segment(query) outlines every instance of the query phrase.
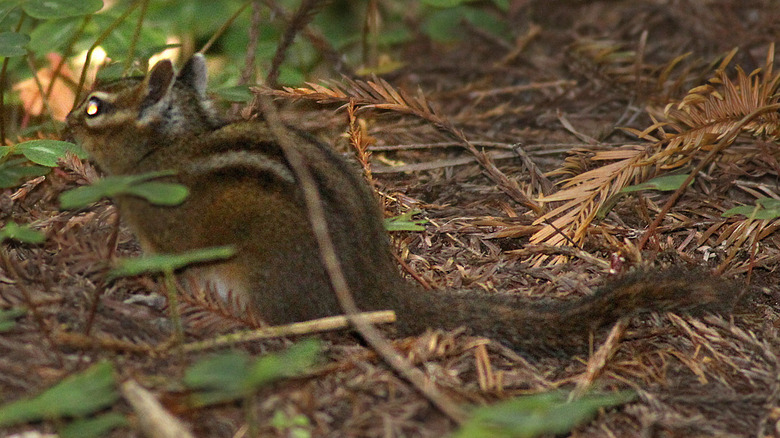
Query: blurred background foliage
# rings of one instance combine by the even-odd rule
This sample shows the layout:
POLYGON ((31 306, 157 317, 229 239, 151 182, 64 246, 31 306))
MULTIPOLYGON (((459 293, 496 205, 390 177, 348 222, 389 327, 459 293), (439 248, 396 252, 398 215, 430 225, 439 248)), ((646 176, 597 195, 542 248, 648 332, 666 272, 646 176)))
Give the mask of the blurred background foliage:
MULTIPOLYGON (((260 23, 255 54, 255 75, 244 79, 249 84, 262 83, 291 16, 301 4, 301 0, 242 1, 238 0, 134 0, 1 0, 0 5, 0 58, 3 62, 1 89, 3 96, 3 139, 55 130, 73 104, 88 50, 95 46, 83 88, 88 88, 99 66, 101 79, 110 79, 126 74, 141 74, 158 55, 181 62, 213 39, 206 53, 210 69, 210 89, 223 91, 221 97, 237 101, 248 98, 248 94, 235 89, 245 68, 253 13, 260 23)), ((399 48, 408 43, 425 40, 442 44, 454 43, 464 36, 463 25, 469 25, 509 40, 507 25, 501 18, 510 6, 508 0, 477 1, 459 0, 389 1, 369 0, 334 0, 314 3, 312 25, 304 32, 299 32, 280 67, 278 83, 282 85, 298 85, 308 80, 337 76, 345 72, 363 74, 388 72, 403 66, 399 48), (326 50, 337 55, 341 68, 322 55, 326 50)))

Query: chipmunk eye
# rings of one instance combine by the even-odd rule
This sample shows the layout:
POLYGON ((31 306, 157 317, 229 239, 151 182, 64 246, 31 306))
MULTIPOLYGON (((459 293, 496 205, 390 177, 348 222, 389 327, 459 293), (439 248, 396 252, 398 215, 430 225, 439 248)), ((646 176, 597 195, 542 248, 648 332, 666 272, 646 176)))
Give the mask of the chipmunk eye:
POLYGON ((103 101, 96 97, 92 97, 88 100, 85 112, 88 117, 94 117, 100 114, 102 110, 103 105, 103 101))

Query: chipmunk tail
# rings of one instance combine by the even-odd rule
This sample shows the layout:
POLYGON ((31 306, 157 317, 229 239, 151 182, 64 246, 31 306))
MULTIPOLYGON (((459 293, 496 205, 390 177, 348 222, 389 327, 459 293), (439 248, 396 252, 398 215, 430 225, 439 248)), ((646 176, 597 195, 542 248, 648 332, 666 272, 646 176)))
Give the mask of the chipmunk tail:
POLYGON ((672 312, 697 315, 708 313, 730 313, 739 295, 733 283, 701 271, 692 271, 679 268, 659 270, 638 269, 611 280, 591 295, 575 300, 549 300, 537 301, 505 296, 487 296, 476 292, 418 293, 404 301, 414 305, 400 315, 401 332, 419 331, 422 323, 437 328, 451 329, 458 326, 467 326, 474 334, 492 338, 518 350, 532 353, 580 350, 588 347, 589 334, 613 324, 622 318, 655 312, 672 312))

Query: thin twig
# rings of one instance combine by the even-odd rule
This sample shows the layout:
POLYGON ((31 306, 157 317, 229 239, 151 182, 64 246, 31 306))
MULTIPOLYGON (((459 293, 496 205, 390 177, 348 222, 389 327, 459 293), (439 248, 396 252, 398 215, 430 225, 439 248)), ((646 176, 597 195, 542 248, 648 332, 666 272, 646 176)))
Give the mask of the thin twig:
MULTIPOLYGON (((342 75, 349 77, 354 76, 354 72, 345 62, 342 53, 333 48, 329 41, 320 34, 314 31, 310 25, 303 29, 303 34, 322 57, 331 63, 335 71, 342 75)), ((284 20, 289 22, 291 19, 291 14, 277 2, 273 0, 262 0, 273 12, 284 20)))
MULTIPOLYGON (((61 55, 57 64, 52 73, 51 80, 46 90, 45 98, 49 99, 55 84, 59 77, 62 69, 65 65, 67 60, 72 53, 74 44, 83 34, 84 30, 91 20, 93 15, 86 15, 81 24, 71 37, 61 55)), ((63 77, 62 80, 75 85, 71 78, 63 77)))
POLYGON ((41 101, 49 116, 49 121, 58 138, 62 136, 62 132, 54 119, 54 115, 49 102, 45 97, 45 90, 38 76, 37 68, 35 64, 34 55, 30 50, 27 50, 26 60, 31 72, 33 80, 41 97, 41 101))
MULTIPOLYGON (((442 168, 449 167, 460 166, 473 163, 478 161, 477 157, 469 156, 462 156, 457 158, 445 159, 441 159, 434 161, 400 165, 396 166, 373 165, 373 173, 382 174, 406 172, 416 172, 442 168)), ((501 151, 487 154, 493 160, 517 159, 519 157, 513 152, 505 152, 501 151)))
MULTIPOLYGON (((455 147, 460 147, 460 142, 450 141, 445 142, 421 143, 390 145, 373 145, 369 147, 369 150, 374 151, 386 151, 409 150, 429 149, 455 147)), ((517 144, 485 141, 473 141, 472 143, 476 146, 512 150, 517 144)))
POLYGON ((489 97, 505 94, 515 94, 523 92, 543 89, 548 88, 573 87, 577 85, 577 81, 567 80, 553 80, 555 81, 539 82, 535 82, 527 84, 517 85, 481 91, 474 91, 468 94, 468 98, 480 100, 489 97))
POLYGON ((188 425, 168 411, 152 393, 144 388, 134 380, 130 379, 119 386, 123 397, 132 408, 138 421, 137 425, 144 435, 153 438, 195 438, 188 425))
POLYGON ((260 33, 260 28, 262 24, 261 19, 261 4, 259 0, 255 0, 252 4, 252 12, 250 26, 248 34, 248 42, 245 57, 245 63, 238 84, 243 85, 256 80, 256 69, 255 62, 260 33))
MULTIPOLYGON (((248 331, 233 333, 202 341, 188 343, 182 346, 183 352, 191 352, 212 349, 265 339, 312 334, 348 328, 350 323, 346 316, 332 316, 308 321, 276 326, 266 327, 248 331)), ((383 324, 395 322, 396 318, 394 311, 387 311, 363 312, 355 316, 363 319, 372 324, 383 324)))
POLYGON ((76 91, 73 106, 75 107, 79 102, 81 93, 86 80, 86 76, 91 60, 92 54, 97 47, 121 24, 140 3, 143 0, 139 0, 128 7, 126 11, 112 22, 97 38, 87 51, 84 64, 76 91))
POLYGON ((326 2, 322 0, 303 0, 293 16, 290 20, 286 29, 279 42, 266 78, 266 84, 275 89, 278 80, 280 67, 286 57, 287 51, 293 42, 296 35, 310 23, 318 11, 318 8, 326 2))
POLYGON ((132 64, 134 58, 138 39, 139 39, 142 25, 145 18, 149 0, 139 0, 141 3, 141 9, 137 23, 130 44, 127 55, 127 58, 123 67, 122 75, 126 74, 132 64))

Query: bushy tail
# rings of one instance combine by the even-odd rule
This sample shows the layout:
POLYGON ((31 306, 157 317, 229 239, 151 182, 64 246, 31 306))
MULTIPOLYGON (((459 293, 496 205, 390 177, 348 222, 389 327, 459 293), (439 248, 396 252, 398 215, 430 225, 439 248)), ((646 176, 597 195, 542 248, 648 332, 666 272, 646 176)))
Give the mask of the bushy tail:
POLYGON ((608 283, 590 296, 570 301, 548 301, 540 302, 502 296, 486 296, 473 291, 436 293, 411 290, 402 293, 406 299, 399 299, 397 312, 399 329, 402 334, 419 333, 427 327, 450 329, 465 325, 476 335, 489 337, 516 349, 531 352, 571 350, 588 346, 588 333, 615 323, 621 318, 649 312, 669 311, 693 314, 730 312, 737 295, 730 283, 707 274, 676 269, 668 269, 661 271, 637 270, 608 283))

